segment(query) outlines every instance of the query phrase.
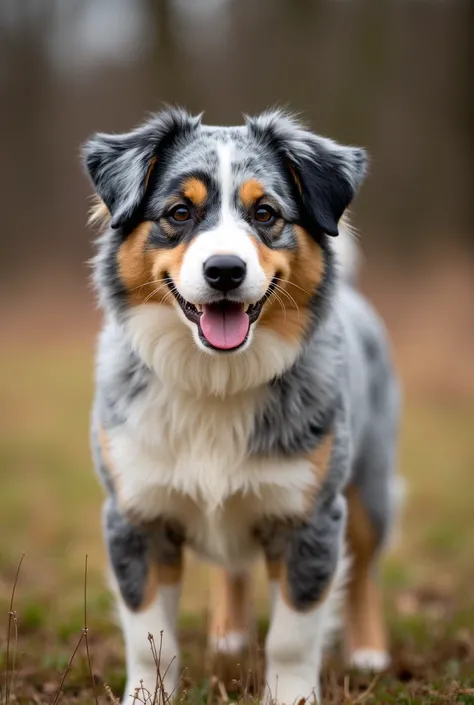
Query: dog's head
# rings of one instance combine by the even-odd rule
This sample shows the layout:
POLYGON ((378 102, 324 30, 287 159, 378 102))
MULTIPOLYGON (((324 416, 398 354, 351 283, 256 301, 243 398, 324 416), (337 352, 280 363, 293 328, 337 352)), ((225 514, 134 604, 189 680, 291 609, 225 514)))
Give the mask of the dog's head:
POLYGON ((344 147, 310 132, 292 118, 278 111, 247 119, 240 127, 210 127, 183 111, 170 109, 160 113, 135 131, 121 135, 96 134, 84 147, 84 161, 100 200, 95 216, 104 213, 109 220, 96 261, 96 280, 103 303, 117 313, 130 315, 145 307, 160 307, 167 332, 170 320, 186 330, 187 340, 204 352, 220 356, 251 349, 259 333, 270 332, 285 344, 299 346, 311 327, 319 298, 332 273, 328 237, 338 235, 338 223, 364 176, 365 154, 360 148, 344 147))

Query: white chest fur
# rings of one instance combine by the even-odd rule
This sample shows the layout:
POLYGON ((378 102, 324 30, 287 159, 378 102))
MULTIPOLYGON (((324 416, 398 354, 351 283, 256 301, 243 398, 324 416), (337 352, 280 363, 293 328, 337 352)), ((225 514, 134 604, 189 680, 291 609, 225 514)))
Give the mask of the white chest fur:
POLYGON ((305 491, 314 486, 315 476, 310 463, 303 458, 289 460, 249 455, 247 449, 257 406, 261 399, 262 391, 253 390, 224 399, 213 397, 195 397, 165 385, 156 379, 145 397, 132 403, 126 424, 109 433, 110 449, 121 506, 145 521, 162 515, 178 519, 185 527, 189 542, 197 551, 214 560, 234 565, 250 560, 259 549, 252 536, 252 528, 262 517, 297 515, 303 511, 305 491))

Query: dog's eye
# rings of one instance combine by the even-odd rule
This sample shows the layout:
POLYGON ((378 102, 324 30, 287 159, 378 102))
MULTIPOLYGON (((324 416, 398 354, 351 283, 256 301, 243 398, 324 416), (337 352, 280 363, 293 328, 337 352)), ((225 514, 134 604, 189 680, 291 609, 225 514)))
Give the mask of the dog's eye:
POLYGON ((277 216, 276 212, 270 206, 266 205, 261 205, 256 208, 254 215, 254 218, 257 222, 262 223, 267 225, 272 224, 275 220, 277 216))
POLYGON ((167 217, 172 221, 179 223, 183 223, 187 221, 191 218, 191 214, 189 209, 184 205, 177 205, 172 209, 168 212, 167 217))

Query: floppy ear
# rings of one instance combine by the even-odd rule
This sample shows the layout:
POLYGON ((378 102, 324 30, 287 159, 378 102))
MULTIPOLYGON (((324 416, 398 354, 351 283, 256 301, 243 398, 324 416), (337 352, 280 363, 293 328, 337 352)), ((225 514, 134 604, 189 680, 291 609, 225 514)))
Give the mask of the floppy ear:
POLYGON ((131 132, 117 135, 99 133, 93 136, 84 146, 82 152, 83 162, 99 196, 103 200, 111 214, 111 228, 117 228, 134 218, 144 198, 150 174, 154 164, 164 150, 171 145, 178 136, 195 131, 200 123, 201 116, 191 116, 179 109, 168 109, 156 115, 148 122, 131 132))
POLYGON ((353 198, 364 178, 367 158, 364 149, 343 146, 327 138, 320 137, 305 129, 292 117, 280 111, 272 111, 255 118, 249 118, 247 123, 250 131, 260 140, 269 144, 278 152, 289 171, 300 197, 304 218, 308 223, 310 231, 321 231, 333 236, 338 235, 338 221, 353 198))

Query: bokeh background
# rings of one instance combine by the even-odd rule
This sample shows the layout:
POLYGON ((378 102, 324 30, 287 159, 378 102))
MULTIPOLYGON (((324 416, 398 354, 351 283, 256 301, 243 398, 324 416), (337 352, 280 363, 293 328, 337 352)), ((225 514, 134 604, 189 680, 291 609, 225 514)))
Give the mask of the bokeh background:
MULTIPOLYGON (((0 603, 7 604, 19 559, 26 552, 17 592, 20 632, 33 638, 48 634, 65 639, 82 625, 84 557, 89 554, 89 620, 105 638, 109 615, 100 524, 101 491, 93 475, 88 448, 88 414, 91 400, 94 340, 100 321, 88 280, 94 235, 85 227, 90 189, 79 162, 79 146, 93 131, 126 131, 165 102, 177 103, 217 124, 237 124, 243 112, 253 113, 278 104, 297 110, 316 131, 347 143, 364 145, 371 155, 370 175, 352 210, 363 253, 361 284, 387 321, 406 397, 401 443, 401 470, 409 485, 400 541, 384 567, 393 630, 403 643, 403 626, 419 617, 459 624, 461 631, 472 629, 474 562, 474 350, 473 125, 473 92, 469 93, 472 3, 455 0, 98 0, 0 0, 0 188, 2 207, 0 235, 0 538, 0 603)), ((185 614, 204 614, 206 599, 206 572, 192 565, 192 580, 185 589, 185 614)), ((52 664, 63 658, 51 642, 52 664)))

